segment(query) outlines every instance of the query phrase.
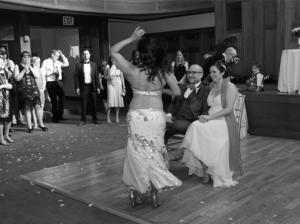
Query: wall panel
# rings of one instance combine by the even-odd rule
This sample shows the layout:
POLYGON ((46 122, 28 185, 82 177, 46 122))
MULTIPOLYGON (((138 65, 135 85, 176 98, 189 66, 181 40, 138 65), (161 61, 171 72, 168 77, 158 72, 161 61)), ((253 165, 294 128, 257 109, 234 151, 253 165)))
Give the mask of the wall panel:
POLYGON ((276 59, 277 47, 277 34, 276 36, 277 30, 275 29, 271 29, 269 30, 265 30, 265 34, 264 51, 264 58, 263 69, 264 75, 268 75, 273 77, 277 77, 279 73, 279 69, 278 71, 279 66, 275 63, 276 59))

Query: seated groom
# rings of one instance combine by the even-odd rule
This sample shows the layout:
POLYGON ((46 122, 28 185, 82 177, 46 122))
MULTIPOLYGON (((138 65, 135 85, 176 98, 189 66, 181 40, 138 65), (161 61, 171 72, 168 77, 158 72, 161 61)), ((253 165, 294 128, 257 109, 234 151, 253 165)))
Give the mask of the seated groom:
MULTIPOLYGON (((199 65, 195 64, 190 66, 187 72, 188 85, 179 85, 181 92, 181 96, 174 98, 171 103, 167 111, 167 125, 165 135, 165 144, 167 145, 168 141, 170 137, 176 134, 185 134, 188 127, 193 121, 198 120, 198 116, 203 115, 208 115, 209 105, 208 107, 207 101, 208 95, 210 91, 209 87, 205 86, 201 83, 201 79, 203 75, 203 68, 199 65)), ((168 154, 171 161, 177 161, 182 158, 184 152, 179 149, 174 152, 168 154)))

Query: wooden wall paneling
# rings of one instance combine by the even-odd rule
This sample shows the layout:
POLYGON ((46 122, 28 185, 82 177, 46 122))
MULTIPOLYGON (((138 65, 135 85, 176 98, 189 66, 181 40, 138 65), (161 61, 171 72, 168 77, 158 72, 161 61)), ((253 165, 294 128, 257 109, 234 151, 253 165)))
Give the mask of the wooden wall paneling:
MULTIPOLYGON (((264 5, 263 4, 264 14, 264 20, 265 26, 270 27, 276 27, 277 25, 277 0, 272 0, 274 1, 263 1, 264 5)), ((257 1, 258 4, 261 1, 257 1)))
POLYGON ((94 63, 95 62, 100 62, 100 52, 99 39, 98 28, 94 27, 89 27, 85 28, 79 28, 79 32, 80 50, 80 56, 83 49, 89 49, 89 50, 92 55, 94 63))
POLYGON ((201 61, 201 54, 203 57, 203 53, 201 50, 201 34, 199 33, 192 33, 184 36, 185 40, 185 48, 188 56, 187 59, 189 63, 189 65, 196 64, 202 64, 201 61))
POLYGON ((290 94, 288 95, 284 94, 270 93, 264 92, 264 94, 260 94, 248 92, 246 92, 245 102, 246 102, 247 113, 249 125, 249 135, 256 135, 276 137, 291 139, 300 139, 300 117, 294 112, 300 110, 299 97, 297 94, 290 94))
POLYGON ((106 58, 106 60, 108 60, 109 54, 109 38, 108 23, 108 19, 103 19, 103 21, 99 26, 99 33, 100 49, 100 58, 106 58))
POLYGON ((279 69, 280 61, 282 50, 286 49, 290 49, 294 48, 293 45, 293 37, 291 32, 292 28, 292 16, 295 9, 293 9, 294 3, 294 1, 286 0, 277 0, 277 10, 278 18, 281 18, 277 20, 277 51, 276 58, 277 56, 276 62, 278 65, 278 71, 279 69))
POLYGON ((269 29, 264 31, 265 35, 264 50, 264 56, 263 71, 264 75, 268 75, 273 77, 277 77, 279 73, 279 66, 273 61, 276 61, 277 45, 276 46, 277 40, 277 29, 269 29))
POLYGON ((166 50, 168 58, 169 61, 171 62, 175 60, 176 55, 176 51, 180 49, 180 46, 179 35, 170 35, 166 36, 166 50))
POLYGON ((247 2, 242 2, 242 38, 238 39, 238 46, 239 44, 238 54, 242 56, 241 60, 240 65, 241 63, 242 69, 240 74, 244 76, 250 76, 251 72, 251 66, 252 62, 254 59, 254 38, 256 37, 254 33, 255 33, 254 28, 256 24, 255 25, 254 12, 254 6, 253 2, 249 2, 245 1, 247 2))
POLYGON ((293 17, 293 28, 298 27, 300 26, 300 1, 294 1, 293 3, 294 5, 293 10, 294 8, 293 17))
POLYGON ((28 14, 24 12, 25 13, 21 13, 19 23, 20 32, 19 35, 20 48, 20 52, 25 51, 27 51, 31 53, 31 47, 30 38, 29 33, 30 35, 29 25, 29 21, 28 14), (28 41, 25 41, 25 35, 29 37, 28 41))
MULTIPOLYGON (((264 63, 264 30, 265 28, 264 23, 265 25, 264 18, 265 11, 264 8, 264 1, 254 1, 252 2, 253 6, 253 23, 252 27, 253 37, 253 55, 252 62, 255 61, 260 61, 263 65, 264 63)), ((274 57, 275 53, 273 56, 274 57)))
POLYGON ((225 1, 214 1, 215 11, 215 38, 216 44, 225 38, 226 34, 226 8, 225 1))

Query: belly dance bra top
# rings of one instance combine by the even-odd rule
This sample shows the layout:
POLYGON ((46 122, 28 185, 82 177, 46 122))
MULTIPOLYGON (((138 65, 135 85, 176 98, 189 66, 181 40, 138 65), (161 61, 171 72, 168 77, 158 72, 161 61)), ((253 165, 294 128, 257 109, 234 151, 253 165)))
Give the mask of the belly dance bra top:
POLYGON ((139 90, 132 88, 133 93, 135 94, 147 96, 157 96, 162 95, 162 90, 151 91, 147 91, 139 90))

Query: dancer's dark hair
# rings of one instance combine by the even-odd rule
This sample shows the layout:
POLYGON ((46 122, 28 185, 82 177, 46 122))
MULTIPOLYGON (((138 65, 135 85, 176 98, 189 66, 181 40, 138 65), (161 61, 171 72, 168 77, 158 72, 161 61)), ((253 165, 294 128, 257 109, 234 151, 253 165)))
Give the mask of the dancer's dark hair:
POLYGON ((172 69, 169 62, 167 58, 167 54, 166 52, 161 45, 156 39, 147 37, 145 37, 138 41, 137 45, 137 49, 139 53, 140 63, 138 67, 142 70, 140 71, 145 71, 145 74, 148 75, 147 79, 149 82, 153 82, 156 77, 162 82, 162 78, 166 79, 166 75, 172 73, 172 69))

